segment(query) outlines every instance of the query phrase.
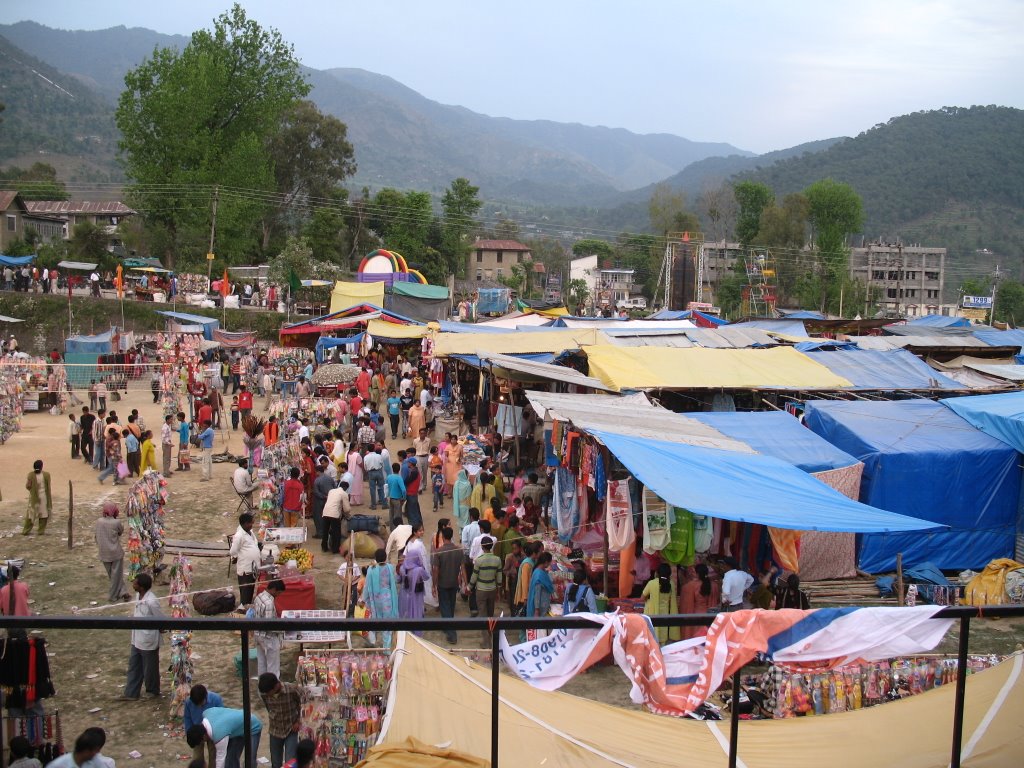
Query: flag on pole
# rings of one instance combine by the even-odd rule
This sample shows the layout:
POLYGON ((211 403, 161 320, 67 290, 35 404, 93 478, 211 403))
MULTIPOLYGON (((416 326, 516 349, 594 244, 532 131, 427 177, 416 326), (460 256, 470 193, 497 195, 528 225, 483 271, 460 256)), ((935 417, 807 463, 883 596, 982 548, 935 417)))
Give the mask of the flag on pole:
POLYGON ((230 294, 229 277, 228 273, 228 269, 225 267, 222 278, 220 288, 220 294, 225 298, 230 294))
POLYGON ((124 294, 123 283, 123 266, 119 263, 116 270, 115 287, 116 285, 117 293, 119 299, 123 298, 124 294))
POLYGON ((293 269, 289 268, 288 283, 290 288, 293 293, 298 291, 301 286, 301 281, 293 269))

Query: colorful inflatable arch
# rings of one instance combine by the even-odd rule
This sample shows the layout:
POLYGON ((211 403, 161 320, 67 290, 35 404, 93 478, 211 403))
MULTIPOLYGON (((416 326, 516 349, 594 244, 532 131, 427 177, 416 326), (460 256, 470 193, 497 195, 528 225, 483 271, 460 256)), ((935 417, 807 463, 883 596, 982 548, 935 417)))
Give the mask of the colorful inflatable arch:
POLYGON ((377 249, 363 258, 358 269, 358 275, 408 275, 407 281, 427 284, 427 279, 417 270, 409 268, 403 256, 396 252, 383 249, 377 249))

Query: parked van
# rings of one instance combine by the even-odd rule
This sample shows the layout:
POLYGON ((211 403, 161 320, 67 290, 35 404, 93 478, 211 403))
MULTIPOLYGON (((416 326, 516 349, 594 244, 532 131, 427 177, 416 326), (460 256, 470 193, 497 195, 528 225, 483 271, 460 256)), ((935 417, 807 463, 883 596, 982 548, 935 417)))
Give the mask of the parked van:
POLYGON ((627 299, 619 300, 616 304, 616 309, 647 309, 647 301, 645 297, 641 296, 635 296, 627 299))

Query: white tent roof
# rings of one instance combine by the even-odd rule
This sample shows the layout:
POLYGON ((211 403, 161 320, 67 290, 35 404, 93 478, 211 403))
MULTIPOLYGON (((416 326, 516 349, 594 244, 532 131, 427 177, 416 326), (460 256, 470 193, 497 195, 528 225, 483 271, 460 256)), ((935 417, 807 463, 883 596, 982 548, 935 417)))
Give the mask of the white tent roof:
POLYGON ((581 428, 613 431, 625 435, 743 453, 754 453, 753 449, 745 443, 728 437, 717 430, 698 421, 655 405, 642 393, 623 396, 590 395, 525 391, 525 395, 538 413, 569 421, 581 428))

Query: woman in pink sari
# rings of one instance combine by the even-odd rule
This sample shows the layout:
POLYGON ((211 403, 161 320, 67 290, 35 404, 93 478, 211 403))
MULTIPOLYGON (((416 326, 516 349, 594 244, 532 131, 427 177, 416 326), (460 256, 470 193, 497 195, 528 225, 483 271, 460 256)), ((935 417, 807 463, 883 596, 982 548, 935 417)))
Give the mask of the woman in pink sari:
POLYGON ((363 500, 363 464, 361 455, 353 448, 349 453, 347 457, 348 471, 352 474, 353 480, 349 489, 349 494, 351 505, 361 505, 363 500))

